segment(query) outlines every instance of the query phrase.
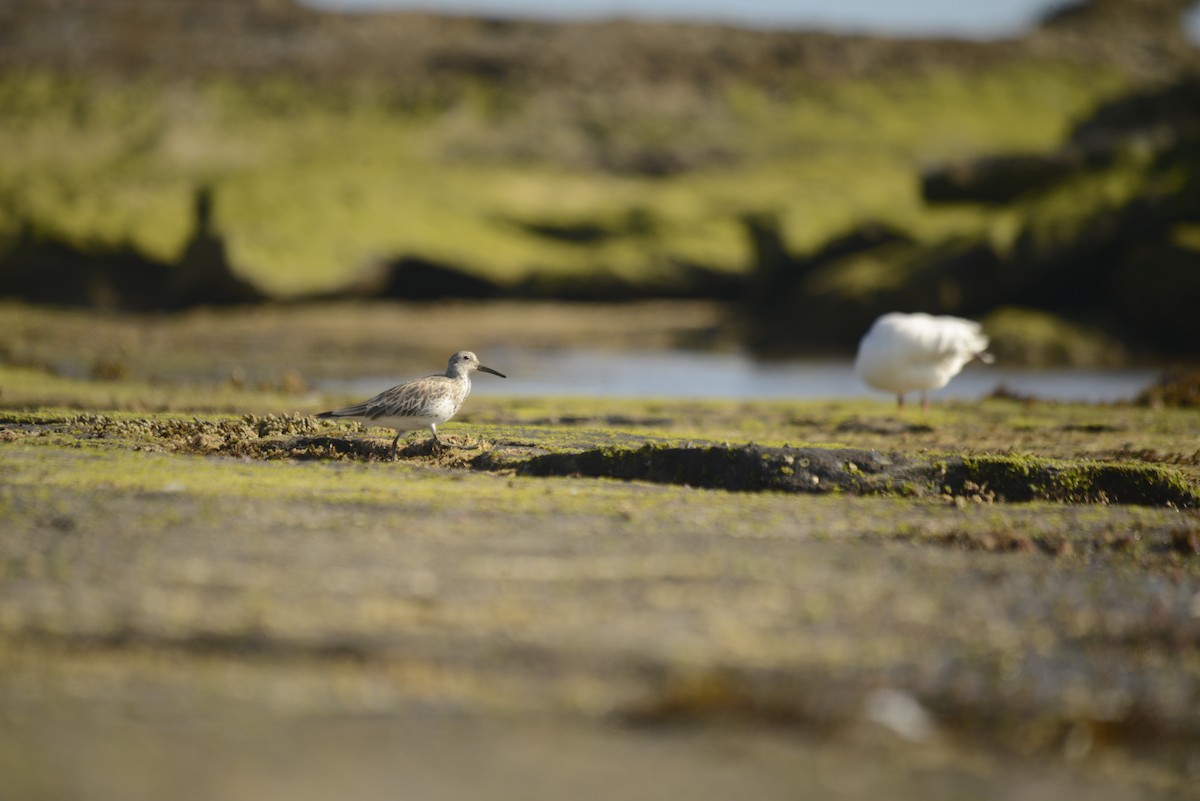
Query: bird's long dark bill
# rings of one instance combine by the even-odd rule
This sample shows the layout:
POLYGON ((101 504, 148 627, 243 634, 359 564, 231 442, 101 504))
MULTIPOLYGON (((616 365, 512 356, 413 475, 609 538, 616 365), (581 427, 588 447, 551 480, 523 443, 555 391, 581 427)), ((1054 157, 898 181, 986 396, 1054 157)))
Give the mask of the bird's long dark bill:
POLYGON ((489 373, 498 376, 502 378, 506 378, 507 376, 491 368, 481 365, 477 369, 481 371, 489 373))

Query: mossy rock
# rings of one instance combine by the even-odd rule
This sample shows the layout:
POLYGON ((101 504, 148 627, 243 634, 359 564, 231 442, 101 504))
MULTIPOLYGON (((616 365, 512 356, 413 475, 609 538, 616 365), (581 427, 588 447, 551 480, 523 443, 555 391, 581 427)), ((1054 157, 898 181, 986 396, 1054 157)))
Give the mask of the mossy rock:
MULTIPOLYGON (((523 476, 608 478, 737 492, 773 492, 793 494, 834 494, 967 500, 978 503, 1042 501, 1200 508, 1200 489, 1176 468, 1144 462, 1064 460, 1022 455, 938 456, 843 447, 773 447, 708 443, 684 445, 625 434, 628 445, 586 445, 576 438, 533 451, 498 437, 486 447, 465 445, 442 457, 431 455, 425 440, 404 447, 400 456, 444 469, 512 473, 523 476)), ((265 460, 342 460, 370 462, 392 459, 387 438, 344 436, 343 427, 298 414, 191 419, 166 416, 140 417, 118 414, 49 414, 10 412, 0 422, 11 439, 48 434, 62 441, 89 441, 103 447, 265 460)))
POLYGON ((951 457, 941 460, 855 449, 769 448, 751 444, 742 446, 683 447, 647 445, 637 449, 601 448, 576 453, 535 456, 516 467, 522 475, 603 477, 736 491, 774 491, 796 493, 834 493, 967 497, 980 502, 1045 500, 1078 503, 1109 503, 1193 508, 1200 505, 1200 494, 1178 471, 1160 466, 1132 463, 1065 462, 1016 456, 951 457))
POLYGON ((770 448, 749 444, 742 446, 679 447, 647 445, 637 449, 606 448, 568 454, 552 454, 530 458, 517 471, 526 475, 574 475, 648 481, 736 491, 775 491, 809 493, 840 491, 867 494, 896 491, 922 477, 923 467, 904 456, 856 449, 770 448))
POLYGON ((1013 502, 1043 500, 1083 503, 1105 503, 1194 508, 1200 504, 1200 494, 1178 471, 1157 465, 1134 463, 1065 462, 1016 456, 957 457, 946 464, 945 484, 952 494, 961 494, 964 487, 980 488, 983 492, 994 493, 997 499, 1013 502))

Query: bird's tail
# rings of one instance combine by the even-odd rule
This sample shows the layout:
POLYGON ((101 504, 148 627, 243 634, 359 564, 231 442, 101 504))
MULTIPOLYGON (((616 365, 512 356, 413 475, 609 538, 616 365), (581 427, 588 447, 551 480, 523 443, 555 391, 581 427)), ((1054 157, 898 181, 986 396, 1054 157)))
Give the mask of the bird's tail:
POLYGON ((320 413, 315 416, 320 419, 325 419, 343 417, 357 417, 364 416, 366 411, 365 405, 361 404, 359 405, 320 413))

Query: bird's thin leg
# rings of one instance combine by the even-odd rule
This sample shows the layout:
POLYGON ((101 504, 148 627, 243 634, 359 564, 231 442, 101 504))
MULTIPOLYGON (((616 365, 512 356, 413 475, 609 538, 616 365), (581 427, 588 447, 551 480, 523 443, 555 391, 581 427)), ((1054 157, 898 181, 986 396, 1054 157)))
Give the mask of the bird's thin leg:
POLYGON ((904 407, 904 397, 902 393, 897 393, 897 410, 902 411, 904 407))
POLYGON ((393 461, 395 461, 397 457, 398 449, 398 442, 402 433, 401 431, 397 431, 396 435, 393 440, 391 446, 390 454, 393 461))
POLYGON ((431 424, 430 429, 432 434, 431 447, 432 452, 436 454, 441 452, 446 448, 437 435, 436 429, 436 425, 431 424))
POLYGON ((922 411, 927 411, 928 407, 928 397, 926 392, 922 391, 921 396, 921 407, 922 411))

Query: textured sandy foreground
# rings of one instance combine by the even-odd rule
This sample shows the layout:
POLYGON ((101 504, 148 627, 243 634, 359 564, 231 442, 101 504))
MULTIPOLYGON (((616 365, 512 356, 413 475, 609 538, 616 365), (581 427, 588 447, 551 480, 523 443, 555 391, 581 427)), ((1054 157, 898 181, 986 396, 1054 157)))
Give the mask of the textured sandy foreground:
MULTIPOLYGON (((1200 518, 1179 503, 1013 502, 983 484, 915 494, 907 485, 864 496, 851 485, 828 492, 699 488, 665 474, 645 480, 527 473, 530 459, 589 453, 642 465, 639 453, 743 453, 745 441, 696 443, 696 429, 730 433, 743 419, 766 421, 813 453, 877 453, 889 440, 915 459, 954 458, 942 447, 973 429, 983 445, 1015 419, 1042 445, 1011 459, 1016 468, 1048 463, 1074 483, 1079 466, 1102 464, 1166 471, 1185 491, 1195 490, 1194 453, 1160 450, 1134 459, 1128 444, 1146 410, 1093 407, 1034 408, 1007 402, 936 410, 919 425, 836 405, 625 404, 621 421, 605 424, 588 401, 563 401, 553 421, 538 404, 488 399, 450 429, 452 441, 483 446, 433 457, 416 435, 397 462, 386 461, 387 434, 319 424, 309 418, 58 411, 4 412, 0 448, 0 774, 16 798, 395 798, 412 798, 845 797, 937 798, 1190 797, 1200 772, 1200 518)), ((1145 440, 1166 442, 1196 422, 1192 413, 1162 412, 1145 440)))

